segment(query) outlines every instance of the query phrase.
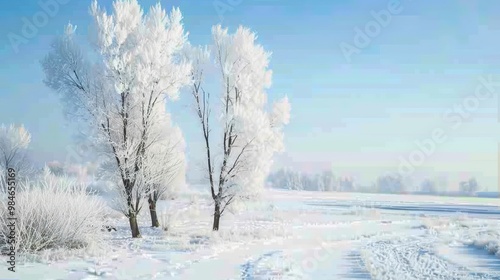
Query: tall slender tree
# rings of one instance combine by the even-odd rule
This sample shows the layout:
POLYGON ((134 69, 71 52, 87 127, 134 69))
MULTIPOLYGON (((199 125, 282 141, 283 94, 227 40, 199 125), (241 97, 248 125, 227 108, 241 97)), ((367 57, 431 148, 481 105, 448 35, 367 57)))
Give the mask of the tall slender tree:
POLYGON ((240 202, 253 197, 263 189, 264 183, 271 167, 273 154, 283 149, 283 137, 282 128, 284 124, 288 123, 290 115, 290 105, 286 97, 274 104, 272 112, 267 111, 267 90, 271 84, 271 72, 268 68, 270 54, 264 51, 263 47, 256 43, 256 35, 246 28, 240 26, 234 34, 228 34, 228 30, 215 25, 212 29, 213 45, 209 48, 193 48, 189 52, 193 62, 192 79, 193 77, 192 93, 198 119, 201 124, 204 143, 206 150, 206 159, 208 179, 211 194, 214 204, 213 230, 218 231, 220 224, 220 219, 227 207, 236 202, 240 202), (205 89, 204 81, 206 72, 206 66, 211 57, 214 61, 215 67, 218 71, 222 91, 218 98, 221 102, 220 110, 221 134, 216 135, 220 142, 220 146, 212 145, 211 114, 213 105, 209 94, 205 89))
POLYGON ((90 8, 94 21, 93 43, 97 63, 92 63, 85 55, 75 39, 76 26, 68 25, 63 36, 54 42, 51 51, 42 62, 46 77, 45 81, 48 86, 60 93, 66 105, 67 111, 85 121, 92 133, 92 139, 105 160, 103 164, 110 178, 114 181, 120 196, 120 207, 129 220, 132 237, 140 237, 137 216, 142 206, 142 199, 150 178, 145 178, 143 170, 148 150, 156 141, 158 117, 154 115, 159 106, 163 106, 165 98, 176 99, 182 86, 189 82, 190 64, 176 58, 183 47, 187 38, 182 26, 182 17, 180 11, 174 8, 168 16, 159 3, 151 8, 145 16, 137 0, 118 0, 113 3, 113 12, 109 14, 98 6, 95 0, 90 8))
POLYGON ((10 168, 14 168, 18 177, 21 176, 26 176, 33 170, 27 154, 27 150, 31 141, 31 134, 25 129, 23 125, 19 126, 2 124, 0 127, 0 175, 7 174, 7 170, 10 168))
POLYGON ((152 227, 158 227, 160 226, 157 214, 156 207, 157 201, 161 198, 172 198, 178 190, 183 180, 179 182, 178 178, 185 175, 185 170, 186 166, 184 150, 185 146, 183 135, 179 127, 173 125, 170 116, 166 111, 164 106, 160 106, 155 116, 160 119, 155 124, 158 128, 157 132, 154 136, 154 141, 146 151, 144 155, 144 166, 141 177, 144 181, 145 185, 145 192, 149 207, 152 227))

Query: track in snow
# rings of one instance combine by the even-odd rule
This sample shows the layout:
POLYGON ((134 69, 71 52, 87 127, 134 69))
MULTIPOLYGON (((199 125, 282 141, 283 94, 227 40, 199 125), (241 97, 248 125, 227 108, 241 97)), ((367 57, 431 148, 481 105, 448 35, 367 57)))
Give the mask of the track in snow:
POLYGON ((408 239, 386 240, 381 240, 368 243, 362 250, 362 254, 363 264, 366 268, 371 273, 372 279, 383 280, 420 279, 437 280, 441 279, 446 280, 469 280, 477 279, 500 280, 500 274, 479 273, 471 271, 465 267, 451 262, 434 253, 433 240, 418 238, 406 238, 408 239))

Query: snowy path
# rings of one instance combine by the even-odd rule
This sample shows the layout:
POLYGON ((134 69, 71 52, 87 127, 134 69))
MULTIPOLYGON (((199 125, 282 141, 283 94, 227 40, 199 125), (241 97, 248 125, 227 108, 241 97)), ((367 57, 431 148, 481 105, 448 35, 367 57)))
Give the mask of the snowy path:
MULTIPOLYGON (((21 279, 53 280, 58 279, 90 280, 99 279, 139 280, 154 279, 197 280, 201 279, 228 280, 255 280, 288 279, 293 280, 372 279, 376 280, 449 279, 481 279, 500 280, 500 259, 480 248, 465 245, 466 241, 474 240, 475 236, 500 237, 500 224, 486 219, 465 219, 467 225, 461 225, 461 220, 445 215, 432 215, 409 211, 376 208, 363 208, 359 201, 338 203, 332 200, 317 204, 318 197, 304 198, 278 197, 273 203, 272 209, 262 208, 246 212, 241 216, 226 216, 221 237, 213 236, 209 230, 211 217, 202 217, 195 222, 190 218, 179 234, 165 237, 146 226, 142 228, 144 239, 131 241, 125 221, 120 225, 119 232, 111 236, 111 246, 116 249, 112 254, 98 259, 88 260, 83 259, 55 262, 49 265, 38 263, 19 267, 14 278, 21 279), (343 206, 356 203, 355 208, 343 206)), ((0 263, 0 279, 10 277, 4 266, 0 263)))
POLYGON ((436 253, 441 256, 445 259, 462 267, 466 267, 471 270, 484 274, 488 274, 495 278, 491 279, 500 279, 500 259, 494 255, 490 254, 485 250, 463 245, 447 246, 442 246, 436 247, 436 253))
POLYGON ((209 279, 232 279, 253 280, 276 279, 361 279, 371 279, 361 259, 359 248, 374 238, 395 238, 404 234, 414 234, 416 230, 409 227, 407 222, 388 224, 378 221, 367 221, 371 228, 356 232, 347 231, 358 223, 354 220, 353 224, 341 223, 334 225, 304 225, 295 228, 295 238, 289 239, 279 239, 262 243, 243 245, 234 250, 230 250, 209 258, 205 258, 194 263, 190 267, 172 279, 201 279, 205 277, 209 279), (349 234, 342 234, 343 230, 349 234))
POLYGON ((435 240, 429 240, 428 235, 427 238, 412 238, 393 240, 385 240, 372 242, 366 245, 363 249, 365 253, 366 265, 371 268, 372 273, 376 275, 376 279, 466 279, 500 279, 500 275, 498 272, 493 274, 482 272, 473 271, 470 266, 466 264, 462 265, 450 261, 438 254, 434 253, 434 248, 435 240))

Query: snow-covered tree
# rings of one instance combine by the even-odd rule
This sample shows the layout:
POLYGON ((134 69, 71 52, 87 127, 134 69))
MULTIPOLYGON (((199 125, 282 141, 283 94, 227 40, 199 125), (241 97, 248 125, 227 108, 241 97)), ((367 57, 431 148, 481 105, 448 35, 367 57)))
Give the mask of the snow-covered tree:
POLYGON ((313 191, 316 189, 316 185, 315 187, 314 182, 309 174, 305 173, 301 173, 300 176, 300 181, 303 188, 303 190, 309 191, 313 191))
POLYGON ((469 190, 470 193, 474 193, 478 191, 479 191, 479 186, 477 182, 476 178, 472 177, 474 178, 470 178, 468 182, 469 190))
POLYGON ((270 173, 268 177, 268 181, 270 185, 271 188, 284 188, 283 180, 284 176, 284 169, 280 169, 278 170, 270 173))
POLYGON ((436 184, 433 180, 429 179, 425 179, 421 184, 420 189, 422 192, 429 193, 436 193, 437 189, 436 184))
POLYGON ((52 50, 42 62, 46 77, 45 81, 48 86, 61 94, 66 106, 67 111, 85 122, 91 132, 89 136, 105 161, 102 165, 109 179, 114 182, 120 195, 119 207, 128 218, 133 237, 140 237, 137 221, 137 215, 141 209, 143 196, 150 179, 144 176, 143 170, 148 149, 157 142, 158 126, 157 108, 165 105, 164 99, 177 99, 181 87, 189 82, 190 64, 177 58, 187 39, 181 23, 182 17, 179 9, 174 9, 168 16, 159 4, 150 8, 149 12, 145 14, 136 0, 118 0, 113 3, 113 12, 109 14, 98 6, 95 0, 90 9, 94 20, 93 45, 95 49, 95 63, 91 63, 75 40, 76 27, 69 24, 64 35, 53 43, 52 50))
POLYGON ((460 192, 466 193, 470 191, 469 190, 468 181, 463 181, 459 182, 459 188, 460 192))
POLYGON ((459 184, 459 188, 461 192, 469 194, 473 194, 478 191, 479 187, 479 186, 476 179, 474 178, 470 178, 469 180, 465 181, 461 181, 459 184))
POLYGON ((449 187, 449 180, 447 176, 443 175, 438 175, 434 180, 436 183, 436 188, 437 192, 447 192, 449 187))
POLYGON ((340 191, 345 191, 347 192, 354 191, 356 188, 354 181, 355 180, 351 177, 340 177, 338 181, 338 187, 340 191))
POLYGON ((303 188, 302 182, 301 178, 305 175, 303 175, 297 171, 292 170, 288 168, 283 168, 269 175, 269 179, 271 183, 273 188, 280 188, 292 190, 302 190, 303 188))
POLYGON ((332 171, 328 170, 327 171, 323 171, 321 175, 322 185, 324 186, 324 190, 327 191, 336 191, 337 189, 337 183, 334 175, 332 171))
MULTIPOLYGON (((283 168, 269 175, 269 180, 273 188, 283 188, 293 190, 325 191, 333 191, 337 190, 337 184, 338 184, 332 171, 326 170, 320 173, 314 174, 308 174, 287 168, 283 168)), ((349 181, 351 185, 354 183, 349 181)))
POLYGON ((304 190, 303 181, 301 180, 302 176, 302 174, 300 172, 291 170, 288 170, 286 174, 286 181, 285 179, 286 184, 285 185, 287 189, 292 190, 304 190))
POLYGON ((14 168, 16 172, 16 176, 27 176, 33 170, 27 154, 27 150, 31 141, 31 134, 22 126, 8 125, 2 124, 0 127, 0 175, 7 174, 7 170, 10 168, 14 168))
POLYGON ((314 182, 316 186, 316 190, 319 191, 325 191, 325 185, 323 180, 321 174, 316 174, 314 177, 314 182))
POLYGON ((152 226, 156 228, 160 226, 156 209, 157 201, 162 198, 172 198, 178 190, 183 181, 179 181, 185 174, 186 167, 184 150, 185 146, 183 135, 179 127, 172 125, 171 118, 164 109, 166 107, 159 107, 158 114, 159 121, 154 125, 159 126, 158 133, 155 137, 156 141, 145 151, 142 174, 145 181, 145 191, 148 201, 152 226))
POLYGON ((214 26, 212 30, 213 44, 211 48, 193 48, 188 52, 193 62, 194 69, 192 73, 193 82, 192 89, 197 115, 201 123, 206 151, 207 169, 211 195, 214 202, 214 211, 213 230, 218 230, 220 218, 228 205, 254 197, 262 190, 271 166, 274 153, 283 150, 283 136, 282 129, 283 125, 288 123, 290 116, 290 105, 286 97, 274 104, 272 112, 266 111, 267 101, 267 95, 266 90, 271 86, 271 72, 268 68, 270 54, 265 51, 262 46, 256 44, 256 35, 246 28, 240 26, 234 34, 230 34, 220 26, 214 26), (206 74, 204 67, 211 57, 215 60, 215 67, 219 75, 220 86, 222 91, 217 100, 221 100, 220 121, 222 126, 221 133, 217 135, 221 146, 220 152, 217 146, 211 145, 212 134, 211 117, 212 107, 209 93, 205 91, 204 79, 206 74))
POLYGON ((405 191, 405 186, 403 181, 403 177, 398 174, 388 174, 380 176, 377 180, 376 185, 377 187, 377 191, 383 193, 400 193, 405 191))

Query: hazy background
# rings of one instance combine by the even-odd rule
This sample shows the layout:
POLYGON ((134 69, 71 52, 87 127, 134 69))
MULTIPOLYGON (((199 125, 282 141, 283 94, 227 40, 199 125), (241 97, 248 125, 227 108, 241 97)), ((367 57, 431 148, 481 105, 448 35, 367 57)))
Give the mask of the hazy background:
MULTIPOLYGON (((347 1, 245 0, 224 12, 218 11, 214 4, 237 2, 205 0, 187 1, 160 1, 168 10, 179 5, 184 16, 185 29, 190 32, 190 41, 195 44, 209 44, 211 26, 223 20, 223 25, 233 30, 240 23, 258 32, 260 44, 273 53, 270 66, 274 73, 270 101, 287 94, 292 104, 292 121, 285 131, 287 152, 276 158, 275 168, 286 166, 310 173, 322 169, 332 169, 336 174, 354 176, 362 183, 368 184, 383 172, 396 171, 402 157, 406 157, 416 149, 415 141, 430 137, 433 129, 442 128, 448 137, 413 175, 417 178, 447 176, 451 189, 457 188, 457 182, 476 175, 480 185, 490 190, 497 190, 498 166, 498 97, 480 101, 479 107, 460 128, 454 130, 442 115, 473 93, 482 74, 500 74, 500 2, 494 0, 474 1, 401 1, 402 11, 359 53, 346 60, 339 46, 342 42, 353 44, 356 27, 363 28, 372 18, 370 12, 386 9, 390 1, 347 1)), ((43 85, 43 73, 38 61, 48 52, 53 37, 62 33, 63 27, 69 21, 78 26, 77 32, 84 43, 91 19, 87 12, 91 1, 72 0, 60 5, 58 12, 15 52, 9 40, 9 33, 21 34, 24 16, 30 20, 42 9, 36 0, 2 1, 0 5, 0 86, 0 123, 23 123, 33 135, 31 148, 39 162, 65 159, 66 148, 71 142, 72 126, 64 121, 60 105, 55 95, 43 85)), ((191 170, 197 169, 201 148, 199 127, 189 106, 191 100, 189 95, 183 95, 180 101, 167 105, 186 136, 191 170)), ((140 0, 142 7, 148 7, 157 1, 140 0)), ((111 0, 98 2, 110 9, 111 0)))

